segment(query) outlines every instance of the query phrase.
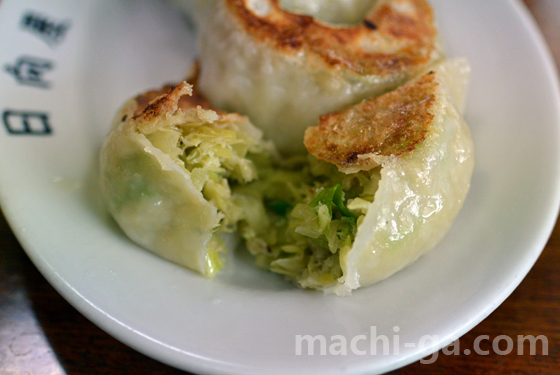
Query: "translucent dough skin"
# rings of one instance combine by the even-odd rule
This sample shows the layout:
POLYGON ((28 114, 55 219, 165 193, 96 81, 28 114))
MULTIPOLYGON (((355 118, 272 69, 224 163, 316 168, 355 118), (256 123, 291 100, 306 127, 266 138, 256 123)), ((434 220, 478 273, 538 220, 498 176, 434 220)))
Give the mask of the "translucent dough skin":
POLYGON ((301 140, 307 127, 316 125, 318 116, 345 108, 365 98, 382 94, 395 88, 425 69, 443 56, 430 7, 424 0, 380 0, 368 14, 368 19, 375 20, 368 27, 364 24, 345 27, 323 23, 308 16, 296 15, 279 9, 275 1, 206 0, 198 2, 198 16, 201 71, 199 88, 216 108, 247 115, 255 125, 264 131, 266 138, 273 140, 283 154, 305 152, 301 140), (261 3, 270 5, 274 11, 265 16, 258 15, 248 7, 261 3), (412 29, 400 35, 394 23, 411 20, 412 29), (415 20, 414 14, 422 15, 415 20))
POLYGON ((206 276, 206 247, 219 220, 217 209, 204 199, 201 193, 196 190, 189 176, 166 154, 152 145, 145 135, 139 132, 134 121, 122 120, 132 118, 138 106, 137 100, 130 100, 115 117, 113 127, 102 148, 100 160, 102 189, 110 212, 128 237, 145 248, 166 259, 200 273, 206 276))
POLYGON ((424 141, 412 151, 399 156, 374 156, 372 162, 382 165, 379 187, 363 221, 359 227, 353 246, 345 256, 341 254, 341 263, 344 274, 338 285, 326 290, 341 295, 347 295, 354 289, 370 285, 386 278, 412 263, 439 243, 448 231, 461 208, 468 192, 474 163, 472 142, 469 129, 457 107, 461 107, 469 71, 468 63, 461 58, 445 62, 433 69, 436 78, 435 101, 432 111, 434 116, 424 141))

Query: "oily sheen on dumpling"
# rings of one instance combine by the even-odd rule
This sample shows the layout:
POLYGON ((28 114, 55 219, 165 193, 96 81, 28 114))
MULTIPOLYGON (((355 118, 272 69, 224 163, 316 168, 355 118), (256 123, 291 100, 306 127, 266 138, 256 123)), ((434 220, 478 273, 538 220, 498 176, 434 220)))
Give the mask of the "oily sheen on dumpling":
POLYGON ((201 71, 199 85, 201 92, 218 108, 247 115, 284 154, 304 151, 301 139, 306 128, 314 125, 320 115, 343 109, 363 99, 390 91, 410 79, 443 56, 431 6, 424 0, 329 1, 265 0, 204 0, 197 3, 201 71))
POLYGON ((410 264, 435 246, 445 236, 462 206, 468 191, 474 163, 473 146, 469 130, 461 114, 470 67, 464 59, 453 59, 445 62, 392 92, 360 103, 345 110, 324 116, 317 127, 307 129, 305 143, 309 151, 319 158, 335 164, 344 172, 349 173, 381 166, 381 177, 375 197, 358 229, 352 248, 345 254, 341 254, 340 261, 344 275, 339 280, 339 284, 329 289, 338 294, 346 294, 354 289, 372 284, 386 278, 410 264))

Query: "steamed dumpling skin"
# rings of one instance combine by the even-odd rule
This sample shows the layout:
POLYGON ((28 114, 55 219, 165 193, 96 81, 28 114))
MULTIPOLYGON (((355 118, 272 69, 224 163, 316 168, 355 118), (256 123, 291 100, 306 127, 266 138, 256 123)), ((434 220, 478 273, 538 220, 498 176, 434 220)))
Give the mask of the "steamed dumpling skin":
POLYGON ((365 98, 376 96, 396 88, 440 59, 443 55, 431 7, 425 0, 331 1, 319 1, 305 2, 294 0, 199 0, 197 8, 201 70, 198 87, 216 108, 247 115, 255 125, 264 131, 266 138, 273 140, 280 151, 286 154, 305 152, 301 140, 307 127, 316 125, 318 116, 345 108, 365 98), (328 21, 359 21, 353 25, 336 25, 310 16, 322 17, 328 21), (345 11, 333 12, 339 8, 345 11))
POLYGON ((192 93, 190 85, 183 83, 166 94, 159 96, 163 92, 150 92, 128 101, 115 117, 112 129, 102 148, 100 159, 102 189, 110 212, 128 237, 145 248, 166 259, 207 276, 207 246, 220 219, 217 209, 206 200, 194 186, 190 177, 170 156, 154 146, 146 136, 160 128, 217 121, 219 116, 214 111, 202 109, 200 105, 206 104, 198 97, 186 97, 192 93))
POLYGON ((462 206, 468 191, 474 163, 472 142, 469 130, 461 115, 468 76, 470 71, 468 63, 461 58, 444 62, 418 78, 392 92, 322 118, 318 126, 307 130, 305 140, 306 146, 313 155, 337 165, 341 171, 348 173, 381 165, 381 178, 375 197, 358 229, 352 248, 340 256, 343 276, 330 291, 345 296, 354 289, 370 285, 386 278, 410 264, 435 246, 445 236, 462 206), (359 130, 355 129, 356 122, 362 123, 359 130))

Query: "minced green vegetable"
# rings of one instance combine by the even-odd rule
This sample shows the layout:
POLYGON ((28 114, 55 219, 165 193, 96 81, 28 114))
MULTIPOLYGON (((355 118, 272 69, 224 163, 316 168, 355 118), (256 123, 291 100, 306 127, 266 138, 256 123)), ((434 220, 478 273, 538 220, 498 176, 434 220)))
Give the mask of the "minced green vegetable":
MULTIPOLYGON (((251 139, 233 125, 219 127, 209 124, 162 130, 148 136, 154 145, 169 155, 190 175, 194 185, 210 203, 216 207, 222 216, 218 231, 237 231, 244 239, 250 253, 255 257, 257 265, 283 275, 304 287, 317 288, 335 284, 342 275, 341 261, 352 246, 358 226, 366 212, 369 203, 373 201, 379 178, 379 168, 347 175, 338 171, 336 167, 313 157, 296 157, 281 161, 271 155, 260 141, 251 139)), ((223 265, 218 253, 224 251, 223 244, 215 234, 208 245, 207 270, 212 277, 223 265)))
POLYGON ((318 193, 310 204, 311 207, 316 207, 319 205, 324 205, 328 207, 329 213, 332 216, 332 208, 333 204, 335 205, 343 216, 354 218, 355 217, 347 208, 344 204, 343 199, 344 194, 342 188, 340 184, 337 184, 329 188, 324 189, 318 193))
POLYGON ((244 202, 253 201, 243 205, 245 218, 238 223, 239 232, 246 241, 248 250, 255 256, 258 265, 284 275, 305 287, 312 288, 324 287, 335 283, 343 275, 340 263, 340 255, 343 249, 349 250, 355 238, 358 223, 365 213, 361 208, 353 211, 346 206, 358 198, 367 203, 372 202, 379 178, 379 169, 348 175, 341 173, 332 165, 310 156, 306 158, 294 158, 288 162, 280 163, 256 161, 259 177, 250 184, 233 186, 233 196, 242 197, 244 202))

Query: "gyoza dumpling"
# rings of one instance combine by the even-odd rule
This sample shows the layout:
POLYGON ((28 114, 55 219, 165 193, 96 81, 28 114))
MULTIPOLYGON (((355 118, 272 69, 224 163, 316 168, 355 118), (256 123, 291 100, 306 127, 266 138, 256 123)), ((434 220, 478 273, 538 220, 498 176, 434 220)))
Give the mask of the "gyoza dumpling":
POLYGON ((402 84, 442 57, 442 53, 431 7, 425 0, 332 1, 270 0, 198 0, 198 19, 201 71, 199 88, 215 107, 247 115, 255 125, 263 130, 266 137, 274 141, 279 150, 285 154, 304 151, 301 139, 306 128, 314 125, 320 115, 343 109, 362 100, 391 90, 402 84), (360 23, 352 25, 339 24, 351 21, 360 23))
POLYGON ((117 115, 112 129, 103 146, 100 159, 102 188, 111 213, 125 233, 135 242, 166 259, 210 277, 220 270, 221 263, 218 253, 223 247, 219 238, 214 235, 219 230, 231 230, 239 219, 241 208, 232 201, 229 181, 244 183, 257 178, 255 167, 245 156, 266 151, 268 146, 261 141, 261 132, 252 126, 246 117, 233 114, 218 113, 210 109, 206 101, 198 95, 192 96, 191 86, 184 82, 174 88, 166 87, 161 90, 148 92, 127 102, 117 115))
POLYGON ((473 165, 473 147, 469 131, 457 107, 461 108, 470 68, 465 60, 458 59, 445 62, 392 92, 362 102, 345 110, 320 117, 319 125, 308 129, 305 135, 305 145, 313 156, 283 165, 259 167, 259 179, 238 188, 235 193, 254 203, 243 206, 249 211, 263 213, 240 221, 239 232, 246 241, 248 250, 255 256, 258 265, 284 275, 299 286, 347 295, 354 289, 372 284, 389 276, 413 262, 436 245, 446 234, 463 204, 469 188, 473 165), (267 209, 253 210, 258 202, 267 209))
POLYGON ((380 166, 380 179, 373 202, 355 201, 348 203, 349 208, 361 208, 365 215, 357 231, 352 247, 339 256, 343 275, 332 289, 339 294, 344 294, 355 288, 372 284, 389 276, 413 262, 435 246, 446 234, 462 206, 468 191, 474 163, 472 142, 469 130, 461 115, 469 70, 469 64, 461 58, 442 63, 417 79, 385 95, 365 101, 346 110, 322 117, 318 126, 307 130, 304 140, 308 150, 317 157, 337 165, 340 170, 350 174, 380 166))

